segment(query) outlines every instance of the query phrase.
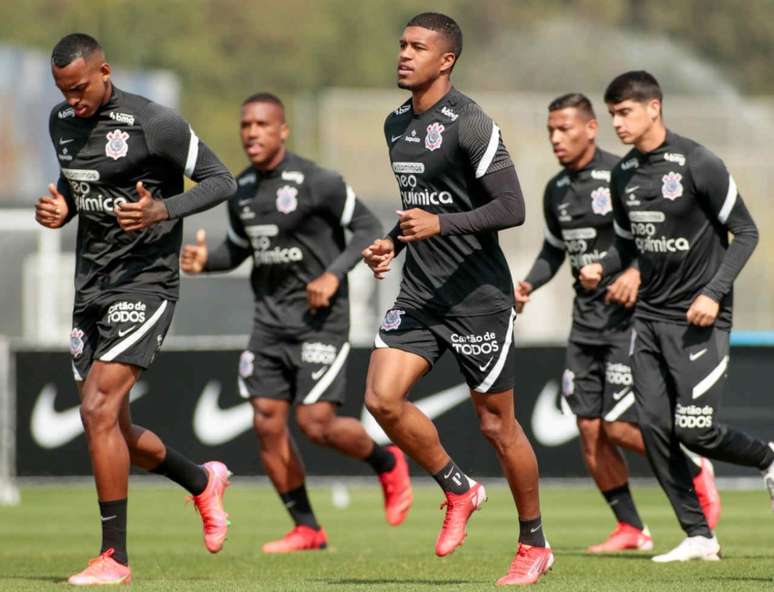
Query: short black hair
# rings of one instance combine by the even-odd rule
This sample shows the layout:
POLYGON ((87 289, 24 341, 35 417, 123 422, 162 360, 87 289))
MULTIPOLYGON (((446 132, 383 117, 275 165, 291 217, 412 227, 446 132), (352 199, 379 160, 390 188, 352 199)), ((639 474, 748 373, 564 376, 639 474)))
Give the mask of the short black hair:
POLYGON ((275 95, 271 93, 267 92, 259 92, 249 96, 242 102, 242 106, 251 103, 269 103, 274 104, 281 108, 284 112, 284 105, 280 99, 275 95))
POLYGON ((415 26, 438 32, 445 38, 449 45, 449 49, 455 56, 455 64, 462 52, 463 44, 463 38, 461 29, 455 20, 450 17, 440 13, 430 12, 425 12, 414 16, 406 25, 406 27, 415 26))
POLYGON ((608 86, 605 92, 604 97, 605 102, 616 104, 628 100, 632 100, 640 103, 644 103, 653 99, 657 99, 663 102, 663 95, 659 84, 655 77, 647 71, 641 70, 626 72, 616 77, 608 86))
POLYGON ((575 108, 582 113, 591 119, 597 119, 591 102, 588 97, 581 93, 574 92, 562 95, 551 101, 548 106, 548 111, 551 112, 569 108, 575 108))
POLYGON ((56 67, 62 68, 67 66, 79 58, 87 59, 96 51, 101 51, 102 47, 96 39, 89 35, 84 33, 73 33, 65 36, 55 45, 52 51, 51 60, 56 67))

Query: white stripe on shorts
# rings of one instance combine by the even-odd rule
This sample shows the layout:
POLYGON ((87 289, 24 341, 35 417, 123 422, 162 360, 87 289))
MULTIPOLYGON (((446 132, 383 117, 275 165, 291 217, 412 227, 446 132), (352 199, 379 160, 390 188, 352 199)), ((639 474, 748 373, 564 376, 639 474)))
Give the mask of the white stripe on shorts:
POLYGON ((513 308, 510 313, 508 328, 502 350, 498 359, 491 371, 480 385, 472 390, 481 393, 486 393, 498 378, 502 371, 510 351, 512 341, 514 320, 516 315, 513 308))
POLYGON ((350 351, 350 344, 345 342, 328 370, 318 381, 302 401, 303 404, 311 404, 317 402, 327 389, 342 369, 350 351))
POLYGON ((109 362, 113 361, 117 356, 121 354, 138 341, 156 324, 163 314, 167 307, 168 302, 164 300, 161 305, 152 316, 127 338, 117 344, 106 353, 100 357, 100 361, 109 362))

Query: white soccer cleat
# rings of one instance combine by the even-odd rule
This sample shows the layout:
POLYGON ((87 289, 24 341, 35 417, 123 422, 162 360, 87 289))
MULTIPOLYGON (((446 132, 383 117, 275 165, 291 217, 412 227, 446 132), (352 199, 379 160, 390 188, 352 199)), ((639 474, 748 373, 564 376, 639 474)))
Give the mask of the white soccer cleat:
POLYGON ((676 547, 667 553, 652 557, 653 562, 663 563, 696 560, 716 561, 720 559, 720 545, 715 537, 709 538, 701 536, 693 536, 685 539, 676 547))
MULTIPOLYGON (((774 511, 774 463, 772 463, 767 469, 761 472, 763 477, 765 486, 768 490, 771 500, 772 511, 774 511)), ((774 450, 774 442, 770 442, 768 446, 774 450)))

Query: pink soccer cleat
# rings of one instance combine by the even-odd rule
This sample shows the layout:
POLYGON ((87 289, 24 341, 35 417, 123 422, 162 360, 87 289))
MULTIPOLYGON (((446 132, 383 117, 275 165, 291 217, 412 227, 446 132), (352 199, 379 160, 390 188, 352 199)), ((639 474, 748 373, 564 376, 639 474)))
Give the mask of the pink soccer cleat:
POLYGON ((263 545, 261 550, 265 553, 289 553, 299 551, 326 549, 327 545, 327 538, 323 529, 317 530, 304 525, 297 525, 279 540, 268 542, 263 545))
POLYGON ((230 484, 228 479, 232 474, 223 463, 216 461, 210 461, 203 465, 209 476, 207 487, 201 494, 190 497, 202 519, 205 546, 210 553, 217 553, 222 549, 230 522, 223 506, 223 499, 224 491, 230 484))
POLYGON ((395 526, 401 524, 405 519, 411 507, 413 496, 408 467, 404 454, 398 447, 391 445, 386 448, 394 455, 396 461, 395 465, 391 471, 378 475, 383 490, 386 520, 389 524, 395 526))
POLYGON ((520 543, 515 556, 508 570, 507 574, 496 581, 496 585, 500 586, 511 585, 528 585, 536 583, 542 575, 546 573, 552 566, 554 562, 554 557, 550 547, 537 547, 520 543))
POLYGON ((701 471, 693 480, 693 484, 695 492, 709 527, 714 530, 719 521, 721 510, 721 500, 715 481, 713 465, 708 459, 701 457, 701 471))
POLYGON ((77 586, 89 586, 130 584, 132 579, 131 570, 128 566, 122 564, 111 558, 114 553, 114 548, 110 548, 94 559, 89 560, 87 568, 80 572, 68 578, 68 583, 77 586))
POLYGON ((588 547, 587 551, 590 553, 600 553, 617 552, 629 550, 649 551, 653 549, 653 540, 647 527, 641 530, 627 523, 619 522, 616 527, 610 534, 606 540, 602 543, 588 547))
POLYGON ((441 508, 446 507, 446 512, 442 527, 437 539, 435 550, 437 556, 442 557, 450 554, 459 546, 463 544, 466 534, 466 525, 472 513, 480 508, 487 499, 485 489, 480 483, 475 483, 468 491, 462 494, 446 493, 446 501, 441 504, 441 508))

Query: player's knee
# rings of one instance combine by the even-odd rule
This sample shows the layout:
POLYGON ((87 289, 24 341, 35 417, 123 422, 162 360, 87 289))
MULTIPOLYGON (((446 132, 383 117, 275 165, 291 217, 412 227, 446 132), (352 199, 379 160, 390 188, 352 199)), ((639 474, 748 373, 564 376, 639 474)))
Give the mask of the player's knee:
POLYGON ((480 417, 479 427, 482 434, 492 445, 498 448, 506 446, 508 441, 513 435, 512 427, 507 420, 499 415, 492 413, 482 413, 480 417))
POLYGON ((322 445, 326 445, 328 442, 328 430, 330 423, 329 421, 315 418, 308 419, 299 421, 299 427, 306 437, 315 444, 322 445))
POLYGON ((285 421, 283 417, 276 413, 267 413, 255 408, 253 421, 254 429, 257 435, 260 439, 264 438, 268 438, 282 434, 285 429, 285 421))
POLYGON ((603 424, 603 428, 606 436, 612 443, 618 446, 622 445, 626 440, 626 425, 619 422, 609 422, 605 421, 603 424))
POLYGON ((115 409, 109 403, 107 394, 98 390, 96 390, 85 394, 80 407, 80 413, 83 425, 87 433, 91 433, 111 428, 117 423, 118 417, 115 409))
POLYGON ((365 396, 365 403, 366 407, 371 414, 380 421, 385 421, 389 422, 396 421, 400 416, 400 411, 402 400, 395 400, 386 396, 377 389, 371 388, 367 388, 365 396))

